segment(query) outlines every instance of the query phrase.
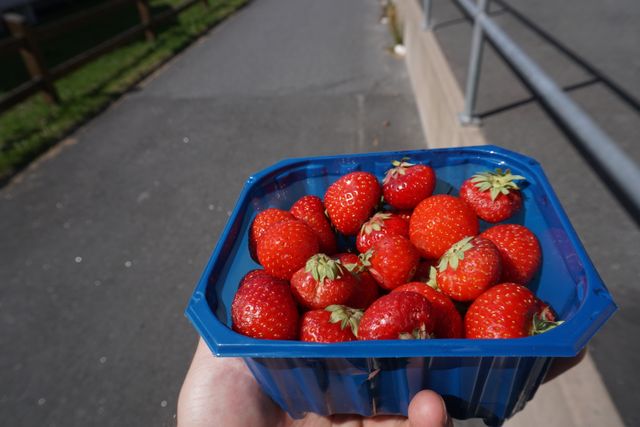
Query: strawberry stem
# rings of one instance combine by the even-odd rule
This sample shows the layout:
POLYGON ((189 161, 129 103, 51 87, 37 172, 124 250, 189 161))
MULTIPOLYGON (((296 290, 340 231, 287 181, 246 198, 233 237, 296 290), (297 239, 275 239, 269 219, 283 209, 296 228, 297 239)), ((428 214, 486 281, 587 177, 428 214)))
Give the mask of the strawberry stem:
POLYGON ((325 279, 334 280, 341 277, 344 273, 344 267, 338 260, 334 260, 326 255, 321 253, 312 256, 306 261, 305 271, 311 273, 313 278, 320 283, 324 282, 325 279))
POLYGON ((356 263, 346 263, 342 265, 345 268, 350 272, 353 274, 357 275, 359 273, 364 270, 362 267, 358 267, 360 266, 356 263))
POLYGON ((433 338, 433 336, 427 333, 425 323, 419 326, 421 327, 416 328, 411 332, 403 332, 399 333, 398 338, 403 340, 412 339, 426 339, 433 338))
POLYGON ((465 252, 473 248, 475 246, 470 242, 475 238, 472 236, 468 236, 459 241, 451 246, 451 247, 441 258, 438 265, 438 271, 443 272, 449 267, 453 270, 456 270, 458 266, 460 261, 464 259, 465 252))
POLYGON ((385 221, 391 217, 391 213, 379 212, 374 215, 366 222, 362 225, 361 229, 364 234, 370 234, 374 231, 380 231, 383 226, 385 221))
POLYGON ((368 251, 359 255, 360 262, 363 268, 363 270, 371 266, 371 264, 370 260, 373 254, 373 250, 369 249, 368 251))
POLYGON ((331 305, 324 308, 331 313, 330 320, 331 323, 340 323, 340 327, 343 331, 348 324, 354 336, 358 337, 358 329, 360 321, 363 315, 363 310, 355 309, 341 305, 331 305))
POLYGON ((408 157, 404 157, 399 161, 397 160, 391 161, 393 168, 389 169, 386 174, 383 180, 383 184, 388 183, 391 179, 395 179, 399 175, 405 175, 408 167, 414 166, 414 164, 406 161, 410 159, 408 157))
POLYGON ((438 287, 437 280, 437 269, 431 265, 429 273, 429 278, 426 284, 437 291, 440 291, 440 288, 438 287))
POLYGON ((532 329, 530 335, 538 335, 548 331, 558 326, 565 322, 561 321, 555 321, 552 313, 550 308, 548 306, 539 313, 535 313, 533 317, 532 324, 532 329))
POLYGON ((513 175, 509 169, 504 172, 499 168, 494 171, 488 171, 476 174, 471 178, 471 182, 473 182, 480 192, 490 191, 491 199, 495 200, 499 194, 508 195, 511 190, 518 190, 520 189, 515 181, 520 180, 526 180, 525 177, 518 175, 513 175))

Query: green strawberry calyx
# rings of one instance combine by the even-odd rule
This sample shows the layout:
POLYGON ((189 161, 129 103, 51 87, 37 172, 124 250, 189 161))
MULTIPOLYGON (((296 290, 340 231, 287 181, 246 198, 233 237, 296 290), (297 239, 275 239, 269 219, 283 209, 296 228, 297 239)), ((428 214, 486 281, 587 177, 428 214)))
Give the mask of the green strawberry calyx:
POLYGON ((513 175, 509 169, 505 170, 504 172, 499 168, 494 171, 488 171, 476 174, 472 176, 471 181, 479 191, 483 192, 490 191, 491 198, 494 202, 499 194, 508 195, 511 190, 518 190, 520 189, 515 181, 520 180, 526 180, 525 177, 518 175, 513 175))
POLYGON ((539 313, 535 313, 533 317, 532 323, 532 327, 530 335, 539 335, 552 329, 565 322, 563 321, 555 321, 555 317, 552 312, 551 308, 547 306, 539 313))
POLYGON ((329 321, 332 323, 340 323, 340 327, 343 331, 348 324, 354 336, 358 337, 358 329, 360 321, 363 315, 363 310, 355 309, 341 305, 331 305, 324 308, 331 313, 329 321))
POLYGON ((374 215, 366 222, 362 225, 361 230, 364 234, 370 234, 374 231, 380 231, 384 225, 384 221, 385 221, 391 217, 391 213, 379 212, 374 215))
POLYGON ((393 168, 389 169, 386 174, 383 180, 383 184, 387 184, 391 179, 395 179, 399 175, 406 175, 406 169, 410 167, 416 165, 406 161, 410 159, 408 157, 404 157, 399 161, 397 160, 391 161, 393 168))
POLYGON ((411 332, 403 332, 399 333, 398 338, 403 340, 416 339, 428 339, 433 338, 432 334, 427 333, 425 324, 421 324, 420 327, 416 328, 411 332))
POLYGON ((433 266, 431 266, 429 272, 429 278, 426 284, 432 288, 437 291, 441 291, 437 283, 437 269, 433 266))
POLYGON ((470 242, 475 238, 472 236, 468 236, 459 241, 451 246, 450 248, 441 258, 438 265, 438 272, 444 272, 449 266, 452 270, 456 270, 459 264, 459 262, 463 260, 465 255, 465 252, 473 248, 475 246, 470 242))
POLYGON ((371 264, 370 260, 373 254, 373 250, 369 249, 368 251, 359 255, 360 263, 362 267, 363 270, 371 266, 371 264))
POLYGON ((366 270, 366 268, 356 263, 343 263, 342 266, 348 270, 352 274, 357 276, 361 272, 366 270))
POLYGON ((331 258, 324 254, 316 254, 309 258, 306 263, 305 270, 306 272, 310 273, 315 280, 320 283, 324 282, 325 279, 334 280, 342 277, 346 268, 338 261, 331 258))

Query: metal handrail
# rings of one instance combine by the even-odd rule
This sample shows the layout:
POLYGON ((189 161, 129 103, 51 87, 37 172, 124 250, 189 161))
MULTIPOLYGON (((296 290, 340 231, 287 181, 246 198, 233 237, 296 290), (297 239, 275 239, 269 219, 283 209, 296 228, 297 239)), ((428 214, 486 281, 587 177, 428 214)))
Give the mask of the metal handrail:
MULTIPOLYGON (((634 216, 640 214, 640 168, 592 119, 589 115, 568 96, 564 92, 561 87, 506 34, 486 13, 488 0, 479 0, 478 6, 470 0, 455 0, 472 20, 474 25, 465 95, 465 109, 460 115, 461 124, 472 124, 478 121, 474 114, 483 42, 486 37, 526 84, 553 114, 558 121, 573 135, 576 142, 601 171, 621 193, 624 203, 634 216)), ((431 0, 424 0, 425 30, 431 28, 431 0)))

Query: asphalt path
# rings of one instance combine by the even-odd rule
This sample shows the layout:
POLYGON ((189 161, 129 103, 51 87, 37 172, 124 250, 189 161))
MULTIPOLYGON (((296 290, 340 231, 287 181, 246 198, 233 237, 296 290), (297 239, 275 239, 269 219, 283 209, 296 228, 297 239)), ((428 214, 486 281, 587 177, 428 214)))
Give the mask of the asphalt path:
POLYGON ((425 144, 404 63, 386 52, 392 40, 386 27, 379 24, 379 5, 375 2, 257 0, 211 32, 143 84, 71 136, 0 191, 0 379, 0 410, 3 426, 106 426, 173 425, 177 395, 198 337, 182 313, 244 183, 251 174, 284 158, 326 154, 424 148, 425 144))

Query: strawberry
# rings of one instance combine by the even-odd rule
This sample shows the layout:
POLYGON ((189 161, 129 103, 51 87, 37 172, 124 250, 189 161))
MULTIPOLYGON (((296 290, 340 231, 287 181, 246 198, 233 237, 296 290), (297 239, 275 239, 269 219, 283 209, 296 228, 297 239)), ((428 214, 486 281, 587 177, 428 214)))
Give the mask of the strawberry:
POLYGON ((299 340, 307 342, 316 342, 327 343, 352 341, 357 340, 358 326, 363 313, 362 310, 356 310, 340 305, 331 305, 325 309, 321 309, 309 311, 304 314, 301 320, 299 340))
POLYGON ((409 228, 409 223, 398 215, 386 212, 379 212, 375 214, 366 222, 362 226, 356 240, 356 247, 359 252, 363 253, 370 249, 372 245, 384 235, 399 235, 408 238, 409 228))
POLYGON ((400 292, 415 292, 420 294, 426 298, 431 304, 433 315, 435 321, 434 334, 436 338, 463 338, 463 323, 462 318, 450 298, 443 293, 435 289, 428 284, 421 282, 410 282, 395 288, 391 293, 400 292))
POLYGON ((346 268, 353 273, 357 274, 363 271, 364 267, 362 266, 361 259, 356 254, 352 253, 348 253, 344 252, 346 253, 341 253, 334 255, 334 259, 338 260, 346 268))
POLYGON ((522 202, 522 197, 520 193, 519 188, 515 181, 525 179, 525 177, 518 175, 512 175, 509 169, 503 172, 500 168, 493 171, 488 171, 479 173, 468 179, 463 183, 460 189, 460 197, 466 201, 473 209, 480 218, 491 223, 495 223, 506 220, 521 208, 522 202))
POLYGON ((325 214, 325 209, 321 199, 312 195, 308 195, 301 198, 293 204, 289 212, 296 218, 305 222, 318 236, 320 243, 320 252, 328 254, 334 254, 337 250, 336 237, 332 229, 329 221, 325 214))
POLYGON ((360 309, 365 309, 380 296, 380 288, 375 280, 362 264, 360 259, 357 255, 349 253, 344 253, 336 256, 336 259, 340 260, 344 267, 351 271, 358 280, 358 284, 354 292, 345 304, 349 307, 360 309))
POLYGON ((539 269, 541 264, 541 249, 537 237, 529 229, 522 225, 512 224, 500 224, 492 227, 483 232, 480 236, 490 240, 496 245, 500 253, 502 261, 502 276, 501 281, 506 282, 513 282, 525 285, 530 281, 539 269))
POLYGON ((346 235, 357 235, 361 226, 370 216, 380 201, 381 195, 381 189, 377 179, 373 174, 366 172, 352 172, 341 177, 337 181, 330 185, 325 194, 324 203, 331 222, 338 231, 346 235))
POLYGON ((502 283, 491 288, 478 297, 470 306, 464 318, 465 334, 466 338, 517 338, 540 334, 562 323, 555 321, 555 316, 550 306, 541 301, 529 290, 523 286, 513 283, 502 283))
POLYGON ((435 324, 431 305, 427 299, 420 294, 413 292, 393 292, 377 299, 364 313, 359 325, 358 340, 399 339, 423 339, 430 338, 433 333, 435 324))
POLYGON ((262 269, 255 269, 248 272, 241 280, 238 287, 242 287, 246 283, 254 282, 271 281, 278 281, 283 284, 287 284, 287 282, 283 280, 275 278, 262 269))
POLYGON ((397 209, 412 209, 416 206, 424 199, 432 195, 436 182, 435 174, 432 168, 426 165, 419 164, 417 165, 409 163, 404 160, 400 161, 392 161, 393 168, 388 170, 383 181, 383 195, 386 202, 390 205, 397 209))
POLYGON ((265 275, 258 275, 245 281, 243 285, 238 289, 233 300, 231 308, 233 330, 244 335, 255 338, 291 340, 296 338, 298 333, 298 310, 287 283, 277 279, 265 280, 265 275))
POLYGON ((365 256, 365 260, 364 265, 368 267, 371 274, 378 283, 385 289, 390 290, 407 282, 414 276, 419 260, 419 253, 406 237, 389 235, 383 237, 375 243, 365 256))
POLYGON ((437 283, 441 291, 456 301, 470 301, 474 299, 499 281, 501 272, 501 260, 499 251, 490 240, 479 237, 467 237, 456 243, 445 253, 438 264, 437 283))
POLYGON ((309 309, 322 309, 330 305, 346 303, 358 286, 357 279, 338 261, 334 260, 323 254, 316 254, 309 258, 304 267, 295 272, 291 280, 291 288, 294 296, 301 305, 309 309))
POLYGON ((304 266, 307 259, 319 251, 319 242, 316 234, 304 222, 297 220, 288 220, 272 225, 261 237, 257 243, 257 253, 259 262, 269 274, 281 279, 290 280, 292 275, 299 269, 304 266))
POLYGON ((358 286, 346 303, 347 306, 359 309, 367 309, 380 295, 381 291, 377 282, 368 271, 362 271, 356 275, 358 279, 358 286))
POLYGON ((271 226, 281 221, 294 219, 294 217, 290 212, 275 208, 270 208, 258 213, 251 224, 249 231, 249 248, 251 257, 256 261, 258 261, 256 249, 258 240, 267 230, 271 226))
POLYGON ((464 237, 478 234, 479 223, 475 213, 462 199, 448 195, 434 195, 422 201, 414 210, 411 217, 409 235, 412 242, 424 258, 431 259, 438 259, 455 243, 464 237))

